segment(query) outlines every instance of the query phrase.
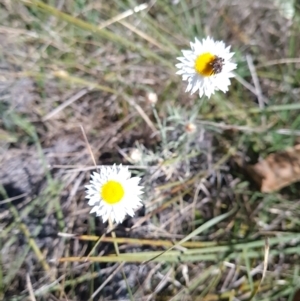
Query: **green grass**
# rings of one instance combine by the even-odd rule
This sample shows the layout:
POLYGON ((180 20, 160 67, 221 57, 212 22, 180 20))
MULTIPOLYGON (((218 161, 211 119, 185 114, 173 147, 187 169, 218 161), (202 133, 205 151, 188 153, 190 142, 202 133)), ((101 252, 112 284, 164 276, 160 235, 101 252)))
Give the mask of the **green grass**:
POLYGON ((300 74, 296 63, 286 59, 299 57, 299 12, 297 8, 289 24, 272 0, 264 5, 258 1, 208 1, 182 0, 177 4, 164 0, 148 3, 148 7, 134 13, 130 10, 142 3, 134 1, 110 1, 72 0, 58 1, 14 0, 0 5, 0 37, 4 44, 0 52, 0 113, 1 163, 3 170, 0 174, 2 200, 0 204, 0 296, 6 300, 31 300, 25 275, 29 274, 36 300, 96 300, 101 297, 105 300, 125 298, 129 300, 293 300, 293 295, 300 285, 299 263, 299 225, 300 203, 297 183, 272 195, 260 193, 244 175, 231 165, 233 155, 241 155, 251 162, 297 143, 300 129, 299 104, 300 74), (90 214, 84 192, 93 164, 79 126, 84 128, 97 164, 132 164, 133 173, 143 177, 145 210, 115 229, 116 238, 109 233, 100 242, 94 239, 107 233, 108 226, 90 214), (201 38, 208 35, 232 45, 238 67, 228 93, 218 92, 208 100, 184 93, 186 85, 176 74, 176 59, 195 37, 201 38), (251 56, 265 102, 263 109, 259 105, 246 55, 251 56), (34 171, 30 170, 29 154, 41 167, 43 178, 38 180, 34 171), (133 148, 141 151, 141 160, 135 163, 130 155, 133 148), (153 107, 147 98, 149 92, 157 93, 158 101, 153 107), (268 267, 264 265, 267 237, 269 241, 268 267), (9 165, 14 159, 23 162, 16 170, 9 165), (192 122, 198 129, 189 133, 185 126, 192 122), (29 79, 33 87, 22 86, 22 81, 29 79), (21 171, 29 169, 29 176, 23 176, 21 171), (13 199, 22 193, 27 195, 19 200, 13 199), (82 97, 72 99, 80 90, 82 97), (58 232, 76 235, 69 237, 58 232), (28 177, 32 184, 26 186, 28 177), (86 257, 93 250, 87 262, 86 257))

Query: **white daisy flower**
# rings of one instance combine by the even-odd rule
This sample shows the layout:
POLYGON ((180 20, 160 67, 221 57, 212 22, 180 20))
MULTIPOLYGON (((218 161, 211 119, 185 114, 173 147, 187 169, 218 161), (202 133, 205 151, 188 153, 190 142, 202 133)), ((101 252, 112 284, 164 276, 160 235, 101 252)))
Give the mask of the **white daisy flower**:
POLYGON ((234 53, 230 51, 230 46, 226 47, 223 41, 214 41, 212 38, 208 37, 200 41, 195 37, 195 43, 190 42, 191 50, 182 50, 183 57, 176 58, 182 63, 175 64, 180 70, 176 73, 182 76, 183 81, 188 81, 188 85, 186 91, 192 94, 198 90, 201 98, 204 94, 209 98, 215 91, 220 90, 224 93, 228 91, 228 87, 230 84, 230 78, 234 76, 232 72, 236 68, 236 64, 230 61, 234 53))
POLYGON ((90 185, 86 185, 87 191, 86 199, 89 199, 88 204, 93 207, 90 213, 96 212, 96 216, 101 216, 104 223, 110 218, 113 222, 122 223, 126 215, 134 216, 134 210, 142 206, 140 196, 143 192, 143 187, 139 186, 140 178, 138 177, 131 177, 131 173, 128 171, 128 167, 114 165, 111 167, 102 167, 99 173, 95 172, 91 175, 90 185))

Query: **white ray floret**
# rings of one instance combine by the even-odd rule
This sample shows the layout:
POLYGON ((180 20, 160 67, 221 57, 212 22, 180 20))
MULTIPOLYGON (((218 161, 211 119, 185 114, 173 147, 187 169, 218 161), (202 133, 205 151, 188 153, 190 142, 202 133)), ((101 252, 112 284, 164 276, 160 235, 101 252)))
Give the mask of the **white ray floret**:
POLYGON ((137 177, 131 177, 131 173, 128 171, 128 167, 114 165, 110 167, 101 167, 99 173, 95 172, 91 175, 90 185, 86 185, 86 198, 89 199, 88 204, 93 207, 90 213, 96 213, 96 215, 102 217, 103 222, 105 222, 109 219, 117 223, 122 223, 127 214, 132 217, 135 213, 134 210, 142 206, 142 202, 140 196, 143 192, 143 187, 139 185, 141 178, 137 177))
POLYGON ((192 94, 199 90, 199 96, 201 97, 205 94, 209 99, 215 91, 221 90, 223 93, 227 92, 230 84, 230 78, 234 77, 233 71, 237 65, 230 61, 234 53, 230 51, 230 46, 226 47, 223 41, 214 41, 212 38, 208 37, 200 41, 195 37, 195 43, 190 42, 191 50, 182 50, 183 56, 176 58, 181 62, 175 65, 178 69, 177 74, 181 75, 184 81, 188 81, 188 85, 186 91, 192 94))

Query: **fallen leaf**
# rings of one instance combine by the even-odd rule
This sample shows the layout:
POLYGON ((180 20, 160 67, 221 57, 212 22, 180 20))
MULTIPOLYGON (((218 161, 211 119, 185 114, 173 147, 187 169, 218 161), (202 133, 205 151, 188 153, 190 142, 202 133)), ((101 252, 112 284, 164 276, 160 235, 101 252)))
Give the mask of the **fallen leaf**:
POLYGON ((298 290, 297 290, 294 296, 293 301, 300 301, 300 289, 298 290))
POLYGON ((241 158, 236 158, 236 163, 249 174, 249 176, 260 186, 260 191, 265 193, 277 191, 278 190, 300 180, 300 144, 299 144, 291 148, 289 148, 284 151, 273 153, 269 155, 266 159, 259 162, 253 165, 247 164, 243 164, 241 158))

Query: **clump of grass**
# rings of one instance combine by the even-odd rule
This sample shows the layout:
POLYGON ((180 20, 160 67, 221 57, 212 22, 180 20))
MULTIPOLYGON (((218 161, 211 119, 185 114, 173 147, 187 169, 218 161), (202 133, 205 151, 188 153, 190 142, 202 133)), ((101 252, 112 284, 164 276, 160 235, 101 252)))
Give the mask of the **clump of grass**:
POLYGON ((299 29, 298 8, 288 21, 276 2, 218 1, 161 1, 139 4, 134 1, 121 2, 67 1, 57 2, 24 1, 4 2, 0 8, 2 49, 0 58, 1 78, 1 163, 0 240, 0 296, 6 300, 43 299, 74 300, 110 299, 155 300, 291 300, 299 282, 299 266, 296 259, 299 247, 299 203, 296 185, 278 193, 262 194, 232 167, 230 157, 237 153, 252 161, 297 142, 299 134, 299 77, 297 56, 299 29), (115 238, 99 220, 88 214, 84 190, 93 166, 80 129, 82 124, 98 164, 131 163, 133 172, 142 175, 145 188, 145 208, 114 229, 115 238), (202 37, 207 35, 222 39, 232 46, 238 66, 236 79, 226 95, 217 93, 208 101, 184 93, 185 86, 175 74, 176 58, 195 36, 202 37), (42 176, 37 178, 38 170, 27 172, 30 184, 22 186, 29 165, 39 166, 42 176), (33 83, 29 92, 19 86, 23 80, 33 83), (158 95, 156 104, 149 102, 149 91, 158 95), (13 170, 11 162, 26 162, 13 170), (117 243, 120 254, 116 257, 113 243, 117 243), (138 151, 139 157, 131 157, 132 148, 138 151), (20 94, 24 99, 23 103, 15 96, 20 94))

